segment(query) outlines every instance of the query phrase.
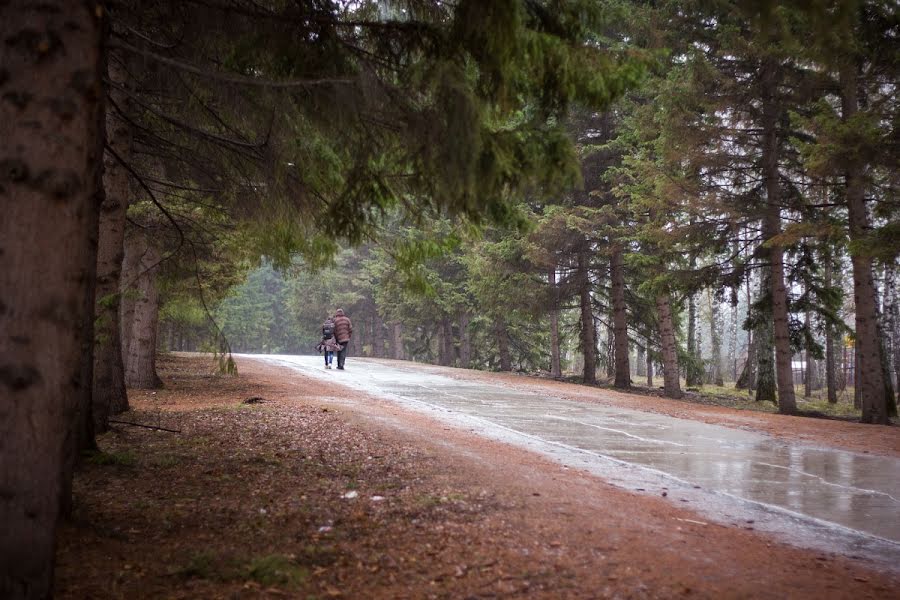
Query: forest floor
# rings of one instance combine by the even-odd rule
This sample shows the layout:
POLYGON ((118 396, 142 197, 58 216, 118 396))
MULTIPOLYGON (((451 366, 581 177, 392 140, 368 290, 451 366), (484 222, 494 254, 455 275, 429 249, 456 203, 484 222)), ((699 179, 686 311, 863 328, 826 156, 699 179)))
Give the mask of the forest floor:
MULTIPOLYGON (((159 366, 165 389, 131 392, 132 410, 119 419, 175 429, 177 433, 119 425, 98 439, 102 452, 90 458, 75 478, 75 517, 61 528, 56 580, 58 598, 561 598, 889 598, 899 589, 900 575, 875 571, 865 561, 795 548, 764 537, 749 524, 717 525, 659 498, 638 496, 528 452, 452 428, 386 401, 277 367, 240 359, 238 377, 217 375, 209 356, 162 356, 159 366)), ((900 456, 900 436, 895 428, 752 413, 569 385, 532 378, 426 367, 455 377, 482 378, 530 389, 552 388, 556 395, 757 430, 776 436, 876 454, 900 456)))

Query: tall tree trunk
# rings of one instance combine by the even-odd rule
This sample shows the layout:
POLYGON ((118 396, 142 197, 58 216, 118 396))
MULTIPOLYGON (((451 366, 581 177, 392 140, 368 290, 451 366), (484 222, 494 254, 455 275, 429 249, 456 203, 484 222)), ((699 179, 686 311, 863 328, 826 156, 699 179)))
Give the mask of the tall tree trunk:
POLYGON ((124 371, 128 371, 129 352, 133 335, 134 317, 134 311, 136 300, 138 294, 137 289, 138 280, 140 275, 141 245, 139 232, 132 231, 126 233, 124 241, 124 254, 120 279, 120 336, 124 371))
MULTIPOLYGON (((825 374, 826 394, 828 402, 832 404, 837 404, 837 358, 835 350, 835 339, 836 335, 832 324, 826 321, 825 326, 825 374)), ((829 250, 824 253, 825 269, 825 286, 828 290, 832 287, 833 283, 834 258, 829 250)))
POLYGON ((615 370, 614 388, 627 388, 631 386, 629 354, 629 342, 627 328, 627 317, 625 295, 624 250, 618 246, 613 249, 610 261, 611 275, 611 292, 613 309, 615 370))
MULTIPOLYGON (((687 337, 687 352, 689 359, 685 372, 686 385, 690 387, 702 385, 702 371, 699 367, 700 361, 700 351, 697 341, 697 311, 695 295, 692 293, 688 295, 688 314, 687 337)), ((695 261, 692 258, 692 267, 695 261)))
MULTIPOLYGON (((756 402, 765 401, 777 402, 777 386, 775 374, 774 355, 774 344, 772 322, 770 315, 762 315, 754 332, 754 340, 756 347, 757 372, 755 398, 756 402)), ((760 282, 760 296, 770 296, 771 292, 770 271, 769 267, 763 267, 760 282)), ((763 303, 767 308, 770 302, 766 299, 763 303)))
MULTIPOLYGON (((107 419, 110 414, 120 414, 129 408, 125 384, 123 355, 119 328, 120 292, 127 210, 130 194, 130 179, 125 167, 108 151, 104 157, 103 183, 105 194, 100 214, 97 269, 92 406, 94 428, 97 433, 106 431, 108 427, 107 419)), ((106 114, 106 144, 123 160, 130 159, 132 139, 130 126, 111 107, 106 114)), ((108 70, 109 79, 119 86, 125 85, 126 72, 119 61, 121 57, 111 57, 108 70)), ((109 92, 119 110, 127 111, 130 101, 126 94, 114 88, 109 92)))
POLYGON ((654 385, 653 375, 654 377, 653 361, 652 356, 653 356, 651 351, 646 351, 646 368, 647 386, 652 389, 654 385))
POLYGON ((551 335, 550 340, 551 351, 550 370, 551 376, 555 378, 561 378, 561 372, 560 344, 559 329, 559 302, 556 278, 556 267, 552 267, 548 273, 548 282, 551 289, 551 293, 552 303, 549 316, 550 320, 551 335))
POLYGON ((898 401, 900 401, 900 299, 897 294, 896 274, 897 270, 896 266, 892 264, 886 268, 885 279, 885 296, 889 301, 889 306, 886 311, 890 314, 890 327, 888 331, 891 341, 892 352, 891 352, 894 377, 894 383, 898 396, 898 401))
POLYGON ((384 358, 384 342, 383 323, 376 306, 373 305, 372 318, 372 342, 373 348, 372 355, 377 358, 384 358))
MULTIPOLYGON (((804 361, 805 365, 804 374, 804 398, 811 398, 813 389, 814 366, 812 362, 813 358, 808 344, 804 349, 804 361)), ((811 323, 810 311, 808 309, 805 311, 804 322, 804 327, 809 332, 811 323)))
POLYGON ((449 366, 453 364, 453 357, 454 349, 452 325, 449 317, 445 315, 441 320, 439 359, 439 363, 443 366, 449 366))
POLYGON ((591 298, 591 285, 587 258, 584 252, 578 252, 578 266, 579 292, 581 319, 581 342, 584 361, 583 382, 587 384, 596 384, 597 353, 596 334, 596 327, 594 321, 591 298))
MULTIPOLYGON (((859 397, 862 410, 862 422, 869 423, 887 424, 891 409, 895 409, 893 398, 887 397, 882 366, 882 341, 878 325, 877 306, 877 295, 872 272, 872 259, 855 244, 864 241, 870 228, 865 198, 865 165, 855 156, 845 163, 845 197, 849 218, 850 249, 854 286, 856 354, 859 368, 855 375, 855 384, 859 391, 859 397)), ((846 61, 840 70, 842 110, 842 120, 846 122, 852 120, 858 112, 857 67, 852 61, 846 61)))
POLYGON ((825 370, 827 399, 830 404, 837 404, 837 390, 835 372, 835 367, 834 334, 830 325, 826 325, 826 349, 825 370))
POLYGON ((749 340, 746 359, 742 369, 736 381, 735 385, 736 389, 742 389, 753 390, 756 386, 756 372, 757 354, 755 344, 756 337, 752 336, 749 340))
POLYGON ((657 313, 659 321, 659 331, 660 335, 663 367, 664 393, 666 397, 677 399, 683 397, 679 379, 680 373, 678 361, 678 355, 674 324, 671 311, 671 302, 670 297, 667 293, 658 295, 656 299, 657 313))
POLYGON ((469 329, 470 316, 467 311, 461 310, 459 314, 459 320, 460 342, 459 350, 460 356, 460 366, 463 368, 471 368, 472 351, 471 342, 471 337, 469 329))
POLYGON ((403 343, 403 328, 401 323, 394 323, 392 327, 392 344, 393 358, 397 360, 403 360, 405 357, 403 343))
POLYGON ((710 312, 711 356, 711 381, 718 386, 724 386, 722 371, 720 316, 718 303, 709 290, 707 290, 707 298, 710 312))
POLYGON ((0 62, 3 66, 4 101, 0 103, 0 137, 3 155, 0 189, 0 256, 0 385, 5 401, 0 421, 0 598, 51 598, 56 526, 63 504, 68 502, 76 443, 76 420, 90 409, 94 291, 98 214, 102 196, 100 180, 103 141, 102 22, 91 4, 60 1, 38 3, 14 0, 0 7, 0 62))
POLYGON ((134 307, 134 319, 129 351, 129 357, 125 374, 126 384, 130 387, 140 389, 150 389, 160 387, 162 383, 156 372, 155 366, 159 308, 159 294, 157 284, 157 277, 160 259, 160 255, 154 244, 150 242, 145 234, 140 233, 135 246, 141 257, 139 265, 140 272, 136 286, 137 295, 134 307))
POLYGON ((638 344, 636 344, 635 369, 635 375, 639 377, 646 376, 647 353, 645 347, 638 344))
MULTIPOLYGON (((736 381, 736 388, 741 389, 754 390, 756 387, 756 372, 757 354, 755 344, 756 337, 752 328, 747 330, 748 339, 747 344, 747 357, 740 375, 736 381)), ((747 313, 748 318, 752 309, 751 278, 748 277, 745 284, 747 313)))
POLYGON ((495 320, 495 334, 497 343, 500 367, 500 371, 512 371, 512 364, 509 343, 509 337, 507 327, 504 319, 500 317, 495 320))
POLYGON ((766 192, 766 208, 763 225, 763 235, 769 244, 771 299, 775 353, 775 367, 778 392, 778 407, 781 414, 795 414, 797 409, 794 390, 790 336, 788 301, 784 270, 784 252, 782 246, 770 242, 781 233, 781 207, 782 197, 779 176, 779 138, 777 128, 783 112, 777 95, 781 77, 779 69, 774 59, 768 58, 763 61, 761 76, 762 92, 762 160, 764 185, 766 192))

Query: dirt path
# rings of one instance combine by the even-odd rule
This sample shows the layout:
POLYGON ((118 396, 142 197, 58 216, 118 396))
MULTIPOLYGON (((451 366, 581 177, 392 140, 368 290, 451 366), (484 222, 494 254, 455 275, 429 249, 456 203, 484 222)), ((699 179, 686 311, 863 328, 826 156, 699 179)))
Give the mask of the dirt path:
MULTIPOLYGON (((238 379, 210 375, 209 359, 181 357, 162 361, 165 390, 132 394, 133 419, 182 430, 180 435, 127 427, 104 436, 100 443, 106 453, 84 468, 76 480, 77 519, 63 529, 59 551, 58 596, 66 598, 102 597, 229 598, 233 597, 360 598, 745 598, 889 598, 898 587, 900 577, 871 571, 862 561, 809 552, 778 544, 752 531, 753 524, 730 527, 705 523, 697 515, 655 498, 631 494, 526 452, 452 429, 387 402, 277 368, 245 360, 238 379), (262 396, 264 403, 241 405, 242 399, 262 396)), ((802 434, 815 441, 863 451, 897 451, 877 435, 858 433, 847 423, 834 423, 824 436, 812 428, 802 434)), ((744 414, 723 417, 765 431, 807 420, 745 420, 744 414)), ((555 385, 512 377, 512 385, 555 385)), ((718 414, 703 407, 704 420, 718 414)), ((616 396, 591 401, 620 402, 616 396)), ((621 401, 640 402, 633 395, 621 401)))

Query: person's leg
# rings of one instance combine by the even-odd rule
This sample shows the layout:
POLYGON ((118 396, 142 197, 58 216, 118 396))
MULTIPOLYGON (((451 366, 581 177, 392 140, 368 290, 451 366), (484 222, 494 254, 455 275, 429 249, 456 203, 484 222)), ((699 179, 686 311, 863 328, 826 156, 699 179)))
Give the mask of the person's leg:
POLYGON ((334 356, 334 351, 326 351, 326 365, 330 366, 332 364, 334 356))
POLYGON ((324 352, 324 360, 326 369, 328 367, 330 362, 329 357, 330 352, 326 350, 324 352))
POLYGON ((338 353, 338 358, 337 356, 338 363, 337 368, 343 371, 347 352, 347 349, 349 342, 340 342, 341 349, 338 353))

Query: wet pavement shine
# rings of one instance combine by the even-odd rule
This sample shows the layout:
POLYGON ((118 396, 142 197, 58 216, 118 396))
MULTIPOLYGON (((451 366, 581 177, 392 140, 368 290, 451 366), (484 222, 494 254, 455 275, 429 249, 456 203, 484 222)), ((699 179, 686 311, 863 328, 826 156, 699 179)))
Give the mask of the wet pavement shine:
POLYGON ((458 380, 409 363, 349 358, 346 371, 323 370, 320 356, 269 356, 253 357, 372 394, 427 413, 459 427, 549 456, 569 468, 585 469, 617 486, 639 493, 656 495, 691 509, 710 521, 764 531, 792 544, 852 556, 900 572, 900 459, 783 442, 764 434, 638 411, 564 399, 485 382, 458 380))

